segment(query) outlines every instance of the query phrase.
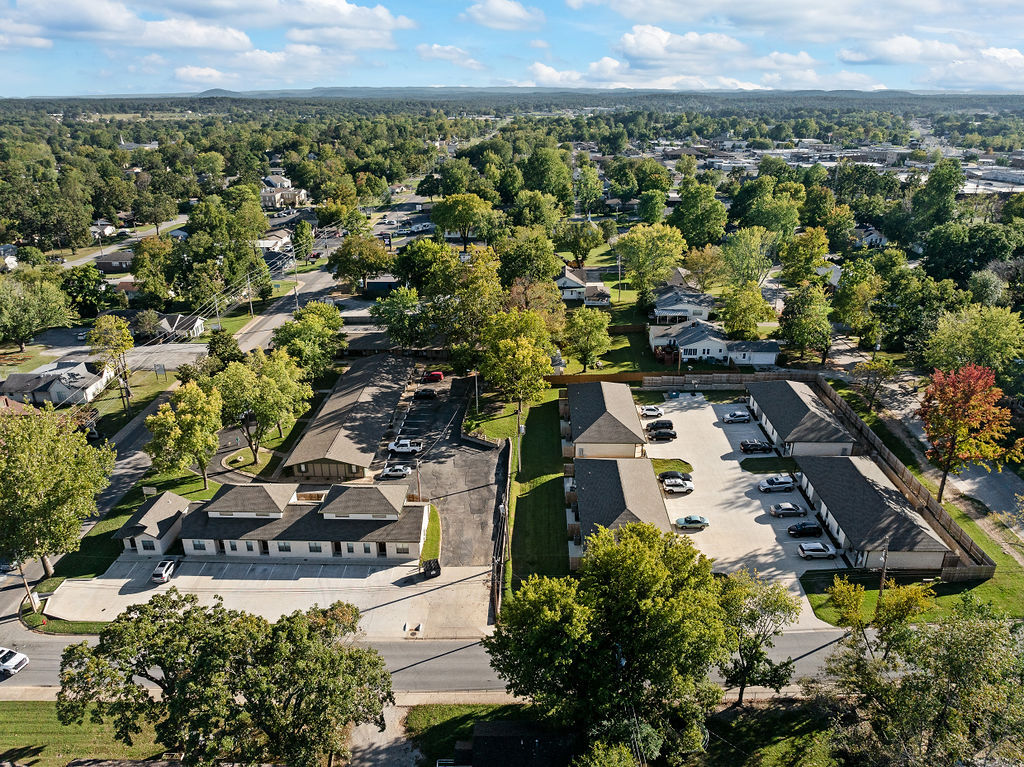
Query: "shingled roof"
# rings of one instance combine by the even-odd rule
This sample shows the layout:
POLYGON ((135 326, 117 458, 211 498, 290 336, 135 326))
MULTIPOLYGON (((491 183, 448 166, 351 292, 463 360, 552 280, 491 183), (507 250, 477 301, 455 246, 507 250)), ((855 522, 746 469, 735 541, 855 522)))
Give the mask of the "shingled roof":
POLYGON ((147 535, 160 540, 180 517, 187 512, 190 503, 188 499, 168 491, 147 500, 141 505, 112 537, 116 539, 131 538, 140 535, 147 535))
POLYGON ((395 409, 409 381, 413 362, 409 359, 384 354, 355 360, 341 377, 335 389, 319 410, 284 463, 286 467, 319 460, 328 460, 366 468, 370 466, 376 454, 383 436, 391 424, 395 409))
POLYGON ((265 514, 277 514, 282 512, 295 495, 299 485, 292 483, 255 483, 246 485, 223 485, 204 508, 207 511, 222 513, 247 512, 265 514))
POLYGON ((601 381, 568 385, 567 392, 573 443, 624 444, 641 444, 645 442, 644 434, 633 398, 629 388, 626 384, 601 381))
POLYGON ((805 442, 815 443, 854 442, 853 438, 806 383, 783 380, 748 383, 747 389, 783 441, 788 443, 805 442))
POLYGON ((408 485, 390 483, 386 485, 333 485, 325 497, 320 508, 321 513, 345 516, 355 514, 368 515, 396 515, 400 513, 405 503, 408 485))
POLYGON ((604 459, 577 458, 574 462, 577 500, 580 514, 580 528, 584 539, 594 532, 598 526, 614 529, 630 523, 639 522, 651 524, 664 531, 670 530, 665 503, 650 461, 644 459, 626 458, 604 459))
POLYGON ((796 456, 797 464, 815 491, 837 522, 853 548, 866 551, 883 549, 887 536, 889 551, 948 551, 947 547, 913 507, 903 494, 892 484, 878 465, 869 456, 835 457, 796 456))

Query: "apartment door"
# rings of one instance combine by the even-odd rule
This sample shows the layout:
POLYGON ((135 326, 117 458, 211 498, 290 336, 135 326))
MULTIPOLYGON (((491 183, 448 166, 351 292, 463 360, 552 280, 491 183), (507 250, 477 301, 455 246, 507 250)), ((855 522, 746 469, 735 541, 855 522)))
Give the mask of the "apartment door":
POLYGON ((260 555, 269 555, 269 543, 265 540, 260 540, 260 555))
POLYGON ((386 557, 387 555, 386 542, 377 542, 377 557, 386 557))

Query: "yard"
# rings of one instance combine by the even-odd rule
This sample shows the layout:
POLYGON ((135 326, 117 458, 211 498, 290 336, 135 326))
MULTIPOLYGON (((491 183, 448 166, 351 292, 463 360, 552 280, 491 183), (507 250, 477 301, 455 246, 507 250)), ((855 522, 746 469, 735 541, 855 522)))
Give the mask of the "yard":
POLYGON ((40 366, 59 358, 43 354, 49 347, 43 344, 27 344, 24 352, 15 344, 0 345, 0 374, 4 375, 14 372, 29 372, 40 366))
POLYGON ((82 725, 63 726, 57 719, 55 703, 50 701, 2 701, 0 708, 0 762, 38 767, 60 767, 75 759, 157 759, 166 749, 155 741, 152 726, 144 726, 141 734, 134 736, 134 745, 128 746, 115 740, 113 723, 99 725, 91 723, 87 717, 82 725))
POLYGON ((521 705, 428 704, 410 708, 404 724, 407 736, 413 741, 423 756, 425 764, 434 765, 438 759, 451 758, 457 741, 471 738, 474 725, 479 722, 532 719, 536 716, 530 707, 521 705))
POLYGON ((420 562, 439 558, 442 532, 440 515, 436 506, 431 503, 429 511, 428 524, 423 546, 421 551, 420 562))
POLYGON ((133 372, 128 383, 132 391, 131 405, 131 416, 125 412, 116 380, 112 380, 107 387, 90 405, 97 413, 96 429, 102 437, 111 438, 136 415, 146 407, 161 393, 174 383, 174 376, 159 376, 153 371, 143 370, 133 372))

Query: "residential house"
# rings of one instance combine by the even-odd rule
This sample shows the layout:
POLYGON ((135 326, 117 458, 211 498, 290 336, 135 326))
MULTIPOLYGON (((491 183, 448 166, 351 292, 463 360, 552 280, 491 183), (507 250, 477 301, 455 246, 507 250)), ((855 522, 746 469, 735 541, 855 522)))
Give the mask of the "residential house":
POLYGON ((94 239, 99 239, 105 237, 112 237, 116 232, 116 227, 110 222, 104 219, 100 219, 90 226, 90 231, 94 239))
POLYGON ((18 250, 17 246, 10 244, 2 244, 0 247, 0 259, 9 257, 13 257, 17 255, 18 250))
POLYGON ((855 248, 876 248, 883 247, 888 243, 888 239, 879 231, 872 226, 868 225, 855 227, 853 234, 855 248))
POLYGON ((603 282, 589 282, 585 285, 584 294, 584 306, 591 307, 610 307, 611 303, 611 291, 603 282))
POLYGON ((70 361, 55 361, 27 373, 12 373, 0 386, 0 395, 5 395, 19 401, 27 401, 37 405, 50 402, 56 405, 71 405, 88 403, 101 393, 113 376, 112 370, 108 367, 100 369, 91 363, 70 361))
POLYGON ((282 190, 274 187, 265 187, 260 190, 260 203, 262 208, 269 209, 276 209, 284 207, 284 195, 282 190))
POLYGON ((410 381, 413 364, 410 359, 388 355, 375 355, 355 360, 341 377, 334 390, 305 429, 302 436, 282 464, 293 477, 317 481, 346 480, 365 477, 385 437, 395 435, 400 427, 398 405, 410 381))
POLYGON ((638 458, 643 456, 646 439, 629 386, 625 384, 601 381, 568 385, 566 400, 560 402, 560 415, 567 423, 562 428, 563 436, 568 438, 571 457, 605 457, 638 458))
POLYGON ((189 507, 191 501, 172 492, 164 492, 145 501, 113 535, 115 539, 122 540, 126 551, 141 554, 163 555, 178 539, 183 519, 189 507))
POLYGON ((800 470, 799 483, 813 507, 854 568, 880 568, 884 560, 887 571, 916 570, 940 571, 950 550, 874 460, 867 456, 833 457, 799 456, 795 459, 800 470))
POLYGON ((161 314, 158 327, 161 335, 172 340, 176 340, 196 338, 205 332, 205 319, 199 316, 175 314, 161 314))
POLYGON ((183 241, 187 239, 189 235, 185 229, 180 228, 168 232, 168 236, 178 241, 183 241))
POLYGON ((600 528, 615 529, 630 523, 648 523, 665 532, 671 530, 663 495, 650 461, 636 458, 576 458, 574 462, 574 479, 567 496, 571 516, 568 520, 568 533, 572 540, 570 547, 570 567, 574 569, 579 563, 587 538, 600 528))
POLYGON ((254 484, 247 485, 223 485, 209 502, 190 512, 182 522, 180 534, 186 556, 265 556, 316 559, 340 558, 367 561, 385 559, 405 562, 418 560, 426 532, 429 504, 420 502, 407 503, 408 485, 394 483, 385 485, 333 485, 326 489, 302 492, 297 484, 254 484))
POLYGON ((262 238, 256 241, 256 245, 262 249, 264 253, 279 253, 288 249, 292 243, 290 230, 281 228, 269 231, 264 234, 262 238))
POLYGON ((689 323, 681 323, 669 325, 650 325, 648 329, 649 343, 653 351, 675 355, 679 354, 682 361, 709 361, 724 362, 729 358, 728 341, 722 331, 715 326, 704 322, 693 321, 689 323))
POLYGON ((0 396, 0 417, 4 414, 17 415, 25 415, 36 414, 39 412, 37 408, 6 396, 0 396))
POLYGON ((555 278, 555 283, 561 292, 563 300, 583 300, 587 283, 586 272, 581 269, 575 269, 565 265, 562 269, 561 273, 555 278))
POLYGON ((124 273, 129 271, 134 257, 134 252, 129 249, 124 250, 118 250, 99 257, 94 262, 97 268, 102 272, 106 274, 124 273))
POLYGON ((278 189, 283 189, 292 188, 292 184, 289 179, 282 175, 273 174, 263 178, 264 184, 268 187, 278 189))
POLYGON ((807 383, 786 380, 753 382, 747 385, 749 406, 772 442, 782 456, 815 455, 848 456, 852 451, 855 440, 807 383))
POLYGON ((707 294, 685 290, 672 286, 665 286, 655 291, 654 307, 650 315, 651 319, 658 324, 686 322, 694 320, 705 320, 709 319, 717 304, 717 300, 712 296, 707 294))
POLYGON ((781 350, 777 341, 771 340, 751 340, 747 341, 741 340, 734 341, 730 339, 727 343, 729 359, 733 364, 740 366, 748 365, 760 367, 767 366, 774 366, 781 350))
POLYGON ((830 262, 815 269, 816 274, 820 277, 825 278, 828 289, 834 291, 838 285, 841 277, 842 268, 837 264, 830 262))

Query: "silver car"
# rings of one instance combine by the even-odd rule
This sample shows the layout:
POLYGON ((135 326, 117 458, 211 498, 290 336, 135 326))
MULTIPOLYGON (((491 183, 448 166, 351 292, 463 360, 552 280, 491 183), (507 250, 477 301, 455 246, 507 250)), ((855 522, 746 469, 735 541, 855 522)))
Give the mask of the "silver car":
POLYGON ((805 559, 822 558, 831 560, 836 558, 837 552, 832 545, 818 541, 813 542, 801 543, 798 548, 800 556, 805 559))
POLYGON ((28 665, 29 661, 28 657, 24 654, 8 648, 0 647, 0 675, 7 676, 11 676, 22 670, 28 665))

